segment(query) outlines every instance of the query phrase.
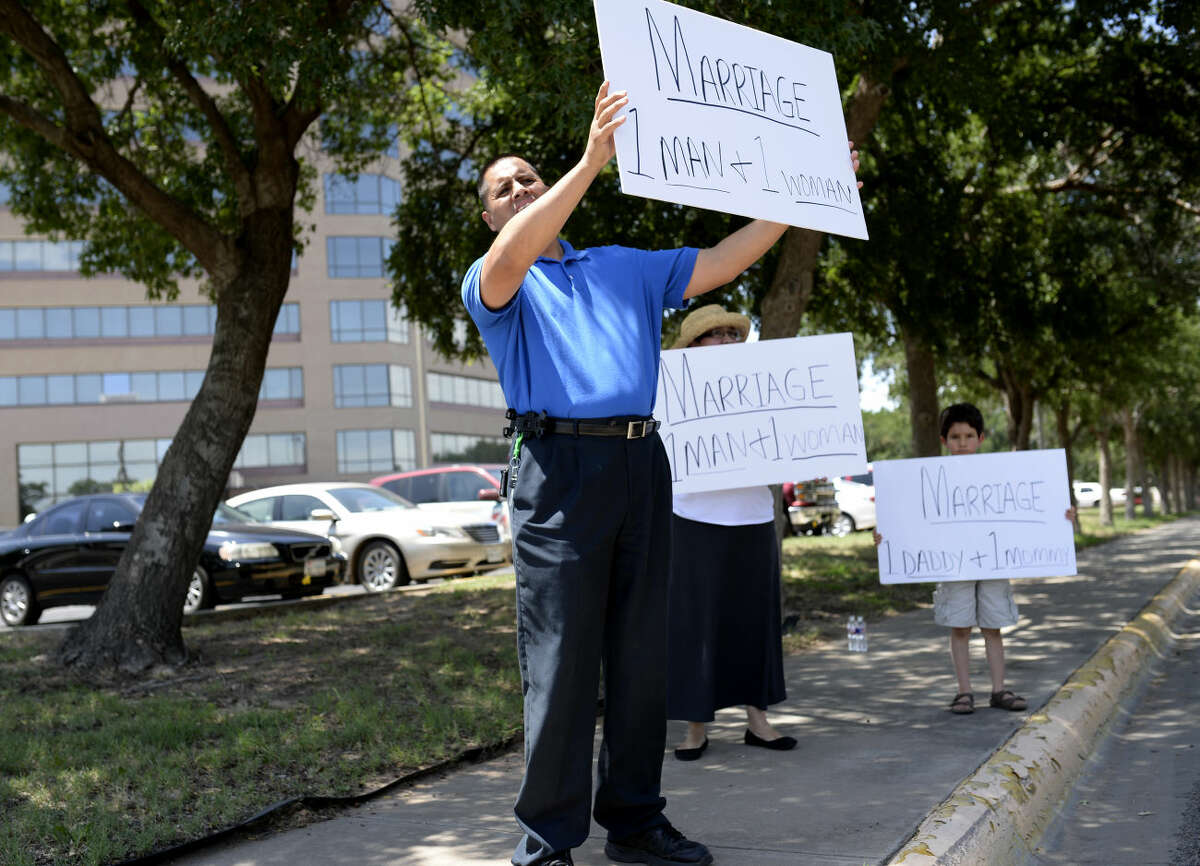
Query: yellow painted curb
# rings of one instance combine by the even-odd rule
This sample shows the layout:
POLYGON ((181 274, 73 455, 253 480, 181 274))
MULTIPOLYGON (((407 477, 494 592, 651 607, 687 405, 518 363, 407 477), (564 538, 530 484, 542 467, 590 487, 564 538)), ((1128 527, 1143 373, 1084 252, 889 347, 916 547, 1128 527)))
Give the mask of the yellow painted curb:
POLYGON ((925 818, 909 841, 891 859, 887 866, 1002 866, 1026 862, 1079 775, 1125 695, 1136 686, 1153 661, 1173 644, 1172 624, 1186 611, 1186 603, 1200 587, 1200 560, 1191 561, 1119 632, 1112 637, 1064 683, 1043 709, 1032 715, 986 762, 925 818))

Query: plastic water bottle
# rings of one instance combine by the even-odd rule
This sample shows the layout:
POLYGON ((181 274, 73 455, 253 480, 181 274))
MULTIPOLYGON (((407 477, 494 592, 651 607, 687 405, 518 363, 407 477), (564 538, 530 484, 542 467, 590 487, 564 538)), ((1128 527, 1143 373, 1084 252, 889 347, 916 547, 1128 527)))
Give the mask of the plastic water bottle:
POLYGON ((867 629, 864 617, 858 616, 858 651, 864 653, 868 652, 868 644, 867 629))
POLYGON ((856 624, 854 616, 850 616, 847 621, 847 650, 853 652, 857 652, 856 641, 856 636, 855 632, 856 624))

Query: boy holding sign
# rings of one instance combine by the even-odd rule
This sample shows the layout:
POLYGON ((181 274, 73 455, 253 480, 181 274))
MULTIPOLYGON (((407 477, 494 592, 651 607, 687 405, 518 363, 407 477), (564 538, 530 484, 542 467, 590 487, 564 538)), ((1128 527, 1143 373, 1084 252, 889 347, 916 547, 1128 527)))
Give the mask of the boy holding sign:
MULTIPOLYGON (((938 584, 933 597, 935 623, 951 628, 950 649, 959 690, 950 704, 951 713, 965 714, 974 713, 974 699, 969 676, 969 641, 972 628, 978 626, 984 638, 986 655, 992 687, 989 703, 991 707, 1020 712, 1028 707, 1026 699, 1005 688, 1005 666, 1003 642, 1000 629, 1018 623, 1018 613, 1009 580, 1004 579, 944 581, 938 584)), ((939 418, 940 438, 952 457, 977 453, 985 438, 983 415, 978 408, 968 402, 946 406, 939 418)), ((1075 508, 1067 508, 1066 518, 1074 522, 1075 508)), ((877 546, 883 539, 876 530, 874 537, 877 546)))

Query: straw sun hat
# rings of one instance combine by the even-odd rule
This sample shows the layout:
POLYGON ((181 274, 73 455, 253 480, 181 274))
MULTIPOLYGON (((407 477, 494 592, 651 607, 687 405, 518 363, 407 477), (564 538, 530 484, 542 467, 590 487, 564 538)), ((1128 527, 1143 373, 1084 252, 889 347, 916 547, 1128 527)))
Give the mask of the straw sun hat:
POLYGON ((705 333, 716 328, 731 327, 739 331, 743 340, 748 336, 750 328, 750 320, 742 314, 728 312, 718 304, 708 304, 694 310, 685 317, 681 325, 679 336, 671 348, 676 349, 688 347, 692 342, 705 333))

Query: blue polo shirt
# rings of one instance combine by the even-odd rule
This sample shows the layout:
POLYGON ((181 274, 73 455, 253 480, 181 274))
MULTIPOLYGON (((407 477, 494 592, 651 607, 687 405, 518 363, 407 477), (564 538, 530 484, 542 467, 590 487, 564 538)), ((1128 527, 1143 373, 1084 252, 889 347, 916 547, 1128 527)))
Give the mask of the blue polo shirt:
POLYGON ((540 256, 532 265, 519 290, 503 309, 489 311, 480 298, 480 279, 483 257, 474 262, 463 279, 462 295, 465 306, 478 327, 497 370, 508 405, 519 412, 544 411, 552 417, 585 418, 651 414, 656 396, 663 309, 684 306, 683 294, 691 278, 698 250, 694 248, 660 251, 646 251, 616 246, 576 250, 563 240, 563 261, 540 256))

